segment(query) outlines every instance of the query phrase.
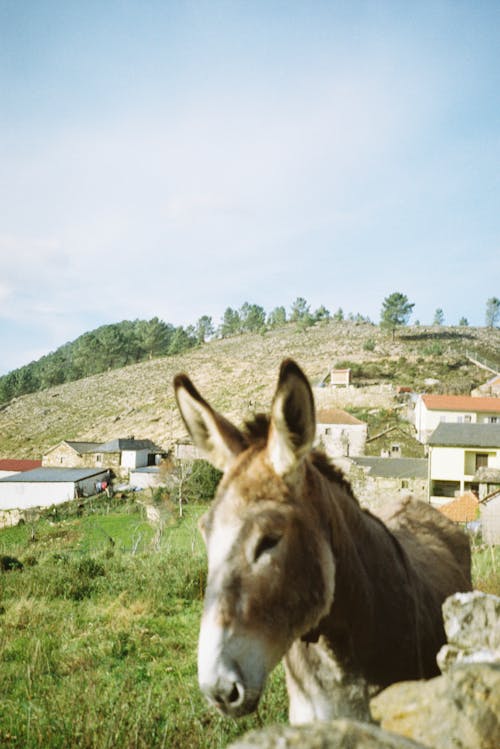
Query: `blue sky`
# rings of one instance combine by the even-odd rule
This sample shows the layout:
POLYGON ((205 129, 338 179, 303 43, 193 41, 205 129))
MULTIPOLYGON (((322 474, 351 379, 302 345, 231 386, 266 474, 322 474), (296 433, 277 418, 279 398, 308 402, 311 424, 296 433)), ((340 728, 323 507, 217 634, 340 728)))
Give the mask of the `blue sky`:
POLYGON ((239 307, 246 301, 263 305, 267 311, 303 295, 312 306, 363 314, 378 322, 383 299, 394 291, 404 292, 415 305, 413 319, 429 324, 439 306, 451 325, 465 315, 471 325, 483 325, 487 298, 500 295, 500 4, 496 2, 357 2, 272 2, 224 2, 0 0, 0 374, 31 361, 100 324, 157 316, 176 325, 193 323, 206 313, 218 324, 227 306, 239 307))

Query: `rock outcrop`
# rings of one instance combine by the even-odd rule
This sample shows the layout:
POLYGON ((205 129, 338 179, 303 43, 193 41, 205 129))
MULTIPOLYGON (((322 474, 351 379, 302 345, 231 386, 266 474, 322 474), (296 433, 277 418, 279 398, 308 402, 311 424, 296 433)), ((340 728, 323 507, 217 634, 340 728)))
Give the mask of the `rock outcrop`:
POLYGON ((345 719, 341 719, 330 722, 324 723, 313 723, 300 726, 291 726, 277 725, 261 730, 252 731, 230 745, 229 749, 426 749, 423 745, 398 735, 392 734, 374 725, 345 719))

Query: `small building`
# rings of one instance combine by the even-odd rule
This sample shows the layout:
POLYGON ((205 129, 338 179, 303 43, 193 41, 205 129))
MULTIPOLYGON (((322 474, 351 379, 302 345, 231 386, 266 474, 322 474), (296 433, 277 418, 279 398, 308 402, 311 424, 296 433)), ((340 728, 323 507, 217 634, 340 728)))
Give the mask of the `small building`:
POLYGON ((160 468, 157 466, 148 466, 131 470, 129 479, 131 486, 135 487, 139 489, 154 488, 164 485, 160 472, 160 468))
POLYGON ((345 369, 332 369, 330 373, 330 382, 331 386, 338 387, 348 387, 351 383, 351 371, 350 367, 345 369))
POLYGON ((493 397, 500 398, 500 374, 496 374, 485 383, 481 385, 477 388, 471 391, 471 397, 493 397))
POLYGON ((0 479, 12 475, 22 472, 25 472, 42 466, 41 460, 10 459, 0 459, 0 479))
POLYGON ((371 437, 366 440, 365 454, 371 456, 390 457, 394 458, 401 457, 424 458, 425 448, 408 429, 397 425, 394 425, 371 437))
POLYGON ((500 398, 463 396, 459 395, 419 395, 416 400, 413 417, 418 439, 425 444, 438 425, 442 423, 453 424, 500 424, 500 398))
POLYGON ((476 495, 472 491, 467 491, 462 495, 438 508, 441 513, 454 522, 465 524, 477 520, 479 513, 479 501, 476 495))
POLYGON ((428 440, 429 452, 429 485, 430 501, 438 507, 451 499, 457 497, 470 490, 479 493, 479 482, 477 473, 481 468, 500 469, 500 424, 440 423, 428 440))
POLYGON ((490 544, 500 544, 500 489, 482 499, 479 505, 483 539, 484 542, 490 544))
POLYGON ((25 509, 35 507, 45 507, 72 500, 79 496, 89 496, 96 493, 96 484, 105 480, 108 471, 85 468, 46 468, 42 467, 27 472, 19 473, 0 479, 0 510, 19 509, 25 509))
POLYGON ((341 409, 330 408, 319 410, 316 415, 316 441, 324 450, 328 456, 333 458, 344 456, 349 457, 363 455, 367 436, 367 424, 341 409))
POLYGON ((119 475, 127 475, 130 470, 150 465, 156 465, 165 453, 149 439, 139 440, 132 437, 115 439, 105 443, 64 440, 48 450, 42 458, 42 467, 73 467, 106 468, 112 470, 119 475))
POLYGON ((428 493, 428 461, 424 458, 387 458, 370 456, 354 457, 348 473, 348 477, 351 483, 355 494, 361 502, 369 506, 376 507, 395 499, 399 496, 409 494, 423 501, 427 501, 428 493))
POLYGON ((182 438, 176 440, 173 446, 173 458, 176 460, 192 461, 206 458, 205 454, 195 446, 189 438, 182 438))

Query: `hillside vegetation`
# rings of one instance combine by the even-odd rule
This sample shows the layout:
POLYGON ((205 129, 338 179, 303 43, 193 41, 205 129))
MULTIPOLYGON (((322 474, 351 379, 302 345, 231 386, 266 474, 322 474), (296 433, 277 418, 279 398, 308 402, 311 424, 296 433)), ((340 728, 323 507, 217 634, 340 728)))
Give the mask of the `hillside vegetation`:
MULTIPOLYGON (((305 328, 293 323, 261 333, 251 333, 213 340, 177 355, 156 358, 16 398, 0 407, 0 457, 37 458, 61 439, 104 440, 133 435, 137 438, 150 438, 165 448, 185 432, 175 405, 172 383, 173 376, 180 371, 188 372, 202 392, 214 405, 239 423, 254 410, 268 410, 281 360, 286 357, 294 357, 316 385, 323 381, 332 366, 352 366, 355 385, 382 383, 410 386, 419 391, 429 389, 424 380, 432 377, 440 382, 433 387, 446 392, 466 392, 489 378, 490 374, 474 365, 467 359, 466 352, 477 353, 500 363, 500 332, 496 329, 453 327, 403 327, 395 339, 372 324, 325 320, 305 328)), ((335 393, 328 387, 321 391, 322 406, 330 398, 334 404, 335 393)))

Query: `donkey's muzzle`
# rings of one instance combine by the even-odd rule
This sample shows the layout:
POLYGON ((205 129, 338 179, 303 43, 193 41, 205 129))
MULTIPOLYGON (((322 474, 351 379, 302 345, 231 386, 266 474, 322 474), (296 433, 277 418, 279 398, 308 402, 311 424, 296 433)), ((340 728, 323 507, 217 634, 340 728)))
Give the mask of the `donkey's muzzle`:
POLYGON ((234 718, 243 716, 254 711, 259 701, 260 693, 246 687, 236 667, 230 669, 222 669, 215 682, 211 684, 201 683, 200 686, 208 701, 216 707, 223 714, 234 718))

